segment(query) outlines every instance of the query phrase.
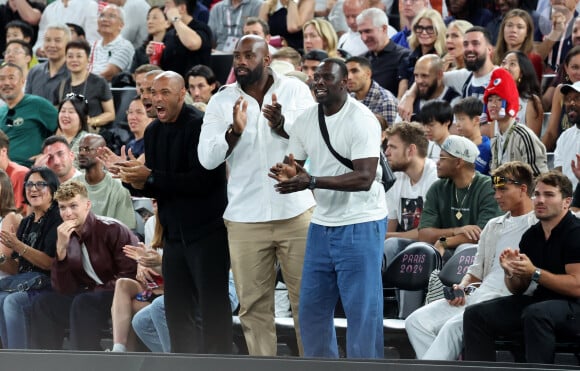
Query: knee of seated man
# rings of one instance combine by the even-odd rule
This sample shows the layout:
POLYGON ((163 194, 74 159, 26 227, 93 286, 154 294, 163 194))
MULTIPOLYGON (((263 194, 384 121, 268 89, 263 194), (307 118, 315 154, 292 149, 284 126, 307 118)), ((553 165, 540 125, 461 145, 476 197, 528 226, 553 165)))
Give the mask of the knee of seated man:
POLYGON ((522 319, 524 322, 543 318, 550 317, 549 302, 542 302, 531 304, 524 308, 522 312, 522 319))

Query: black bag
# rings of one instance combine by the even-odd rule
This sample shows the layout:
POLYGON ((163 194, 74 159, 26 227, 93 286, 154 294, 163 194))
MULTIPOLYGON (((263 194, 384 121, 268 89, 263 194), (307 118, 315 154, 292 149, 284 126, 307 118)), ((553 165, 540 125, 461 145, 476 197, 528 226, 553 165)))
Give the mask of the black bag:
POLYGON ((0 279, 0 291, 11 292, 22 292, 32 290, 38 290, 50 287, 51 282, 50 277, 45 274, 40 272, 30 271, 31 272, 20 273, 0 279))
MULTIPOLYGON (((339 161, 345 166, 352 170, 353 170, 353 165, 351 160, 345 158, 336 152, 332 146, 330 142, 323 111, 322 105, 320 103, 318 106, 318 112, 319 124, 322 135, 327 146, 330 151, 338 161, 339 161)), ((395 184, 396 178, 388 163, 386 157, 381 149, 379 149, 379 162, 382 169, 382 177, 381 181, 386 192, 395 184)))

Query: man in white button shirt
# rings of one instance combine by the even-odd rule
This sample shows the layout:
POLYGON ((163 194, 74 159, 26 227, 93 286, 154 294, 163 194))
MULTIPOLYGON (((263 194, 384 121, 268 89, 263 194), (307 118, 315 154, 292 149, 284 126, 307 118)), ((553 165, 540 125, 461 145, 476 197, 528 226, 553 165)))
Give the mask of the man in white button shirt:
POLYGON ((571 85, 566 85, 562 86, 561 91, 564 96, 564 103, 569 123, 574 125, 560 134, 556 146, 554 153, 554 168, 560 171, 569 178, 572 183, 574 190, 578 183, 571 166, 571 161, 576 160, 576 155, 580 153, 580 81, 571 85))
POLYGON ((301 344, 298 326, 298 301, 307 232, 314 200, 311 192, 307 190, 290 196, 278 194, 274 188, 275 182, 267 176, 269 167, 287 154, 288 132, 295 120, 303 111, 314 103, 307 86, 298 80, 279 76, 269 68, 270 58, 267 45, 263 38, 253 35, 245 35, 236 43, 233 65, 237 83, 227 85, 208 102, 198 148, 199 161, 206 169, 214 169, 227 159, 230 169, 228 187, 228 204, 224 216, 228 234, 231 262, 240 303, 239 314, 250 355, 276 356, 277 342, 274 321, 274 288, 276 276, 274 267, 277 260, 280 264, 284 279, 288 289, 300 351, 301 344))

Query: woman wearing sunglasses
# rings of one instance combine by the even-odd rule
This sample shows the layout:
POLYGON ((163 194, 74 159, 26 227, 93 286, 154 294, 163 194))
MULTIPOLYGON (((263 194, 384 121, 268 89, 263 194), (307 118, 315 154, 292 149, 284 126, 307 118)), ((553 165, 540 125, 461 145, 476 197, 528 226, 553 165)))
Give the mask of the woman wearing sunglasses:
POLYGON ((402 96, 414 82, 414 70, 417 60, 422 56, 428 54, 435 54, 442 56, 445 52, 446 27, 440 14, 436 11, 432 9, 423 9, 416 17, 412 24, 412 32, 410 37, 408 38, 410 47, 413 51, 404 61, 399 68, 399 74, 398 99, 401 99, 402 96))
POLYGON ((7 349, 25 349, 29 346, 28 339, 28 309, 36 293, 50 289, 50 271, 56 250, 57 228, 62 222, 57 205, 53 198, 54 193, 59 185, 58 177, 49 169, 45 167, 33 167, 25 177, 24 194, 27 203, 30 207, 30 214, 22 220, 16 233, 4 230, 0 231, 0 241, 12 254, 0 254, 0 264, 3 270, 14 275, 0 280, 0 312, 0 334, 3 346, 7 349), (18 289, 9 288, 2 284, 10 278, 14 288, 18 285, 18 289), (38 285, 29 286, 32 277, 41 279, 38 285))
POLYGON ((108 82, 103 78, 97 75, 88 72, 88 68, 91 49, 90 45, 85 40, 74 40, 67 43, 66 50, 66 64, 67 68, 70 72, 70 78, 63 80, 55 91, 53 102, 56 105, 63 101, 67 94, 76 94, 78 99, 84 102, 87 107, 85 110, 87 117, 87 121, 88 125, 95 128, 107 125, 115 119, 115 111, 113 97, 108 82))

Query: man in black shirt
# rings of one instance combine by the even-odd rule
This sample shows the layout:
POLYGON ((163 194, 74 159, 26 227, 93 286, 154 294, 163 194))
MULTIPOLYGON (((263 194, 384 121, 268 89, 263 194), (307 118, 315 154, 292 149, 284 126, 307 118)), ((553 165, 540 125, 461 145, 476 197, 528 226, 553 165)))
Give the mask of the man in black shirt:
POLYGON ((495 361, 494 338, 498 335, 511 335, 515 332, 523 332, 526 361, 532 363, 553 363, 556 338, 557 334, 578 332, 574 317, 580 310, 580 244, 580 221, 569 210, 572 194, 572 185, 569 179, 560 172, 552 171, 538 176, 534 194, 534 207, 535 215, 540 221, 523 234, 518 251, 510 248, 505 249, 500 256, 500 263, 505 272, 504 280, 512 295, 472 306, 466 309, 464 316, 465 360, 488 361, 495 361), (523 296, 524 292, 533 294, 523 296))
POLYGON ((228 290, 229 255, 226 229, 222 217, 227 204, 225 162, 213 170, 205 170, 198 161, 197 150, 203 115, 199 110, 184 104, 186 91, 183 78, 176 72, 168 71, 160 74, 154 79, 151 90, 153 104, 157 112, 157 118, 147 128, 144 135, 145 165, 134 159, 121 164, 119 174, 123 182, 131 184, 133 188, 140 189, 144 195, 157 199, 159 220, 163 228, 164 241, 163 268, 165 286, 165 306, 172 352, 183 353, 230 353, 232 344, 232 321, 228 290))

